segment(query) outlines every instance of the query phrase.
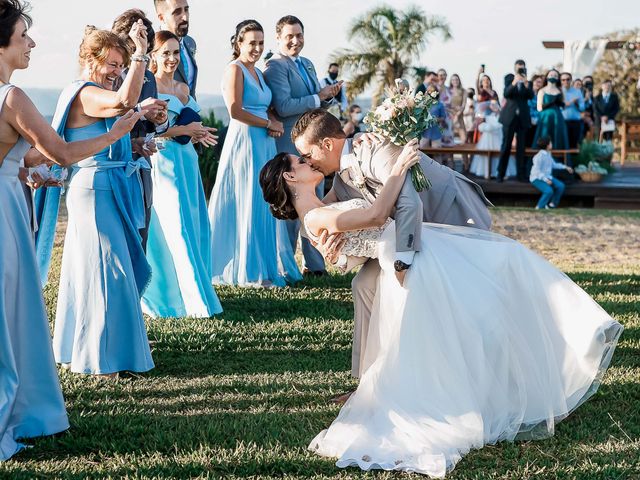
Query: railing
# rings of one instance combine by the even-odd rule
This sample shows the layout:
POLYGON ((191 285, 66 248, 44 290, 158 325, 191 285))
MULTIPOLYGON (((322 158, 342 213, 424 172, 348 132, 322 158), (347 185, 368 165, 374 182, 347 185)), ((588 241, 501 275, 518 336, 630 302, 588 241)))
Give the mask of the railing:
MULTIPOLYGON (((486 157, 487 167, 485 177, 486 179, 490 178, 491 166, 491 161, 493 157, 499 157, 501 150, 487 149, 478 149, 475 144, 460 144, 449 147, 432 147, 421 149, 422 152, 428 155, 457 154, 466 155, 482 155, 486 157)), ((553 149, 549 151, 555 159, 561 160, 566 164, 568 155, 578 155, 579 149, 553 149)), ((539 150, 529 148, 525 150, 525 156, 534 156, 539 150)), ((512 149, 510 154, 515 155, 516 150, 512 149)))

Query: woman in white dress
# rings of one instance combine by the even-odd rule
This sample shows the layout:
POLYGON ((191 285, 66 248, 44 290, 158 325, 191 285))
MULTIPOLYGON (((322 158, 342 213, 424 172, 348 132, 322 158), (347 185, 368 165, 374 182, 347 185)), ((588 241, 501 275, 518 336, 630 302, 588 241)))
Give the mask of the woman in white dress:
POLYGON ((375 202, 369 207, 361 198, 325 206, 315 194, 315 186, 323 176, 294 155, 280 154, 266 164, 261 173, 261 185, 275 217, 303 217, 308 235, 318 238, 325 229, 329 233, 344 232, 343 240, 335 244, 342 255, 352 257, 378 257, 382 270, 373 307, 362 380, 333 423, 312 440, 308 448, 321 455, 336 458, 338 467, 358 466, 362 469, 402 470, 442 477, 471 449, 504 440, 537 439, 552 435, 556 424, 596 392, 623 328, 561 271, 519 243, 501 235, 469 227, 423 223, 421 247, 401 286, 392 267, 395 257, 394 223, 389 218, 408 167, 416 161, 415 144, 404 148, 388 180, 375 202))
MULTIPOLYGON (((503 127, 498 119, 500 111, 500 107, 496 99, 484 102, 479 102, 476 107, 476 118, 480 121, 478 128, 481 136, 476 146, 479 150, 501 150, 503 135, 503 127)), ((473 156, 469 172, 477 176, 484 177, 490 176, 497 177, 497 171, 499 160, 499 156, 494 154, 491 158, 491 166, 486 155, 477 154, 473 156)), ((515 157, 510 156, 505 177, 512 177, 516 175, 515 157)))

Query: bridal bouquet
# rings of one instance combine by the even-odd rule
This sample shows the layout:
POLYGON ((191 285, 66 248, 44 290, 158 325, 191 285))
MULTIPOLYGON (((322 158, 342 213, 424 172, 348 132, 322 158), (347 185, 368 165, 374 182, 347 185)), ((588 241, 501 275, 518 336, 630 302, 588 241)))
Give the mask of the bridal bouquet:
MULTIPOLYGON (((403 146, 413 139, 421 137, 424 131, 438 123, 436 119, 430 114, 430 108, 438 102, 438 91, 434 91, 424 94, 419 91, 416 95, 398 88, 389 92, 389 96, 377 108, 366 115, 364 122, 369 125, 372 131, 389 139, 394 145, 403 146)), ((431 183, 425 175, 419 163, 410 168, 413 186, 419 192, 431 188, 431 183)))

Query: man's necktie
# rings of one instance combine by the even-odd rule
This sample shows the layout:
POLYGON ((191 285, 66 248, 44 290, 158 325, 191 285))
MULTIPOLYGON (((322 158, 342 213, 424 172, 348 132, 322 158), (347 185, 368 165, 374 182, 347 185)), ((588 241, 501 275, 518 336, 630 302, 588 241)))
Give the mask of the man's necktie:
POLYGON ((189 65, 186 56, 187 55, 185 51, 186 48, 183 41, 181 41, 180 44, 180 60, 183 66, 183 70, 184 72, 186 81, 190 89, 191 89, 191 85, 189 79, 189 65))
POLYGON ((310 79, 308 75, 300 58, 296 58, 295 61, 301 76, 306 85, 310 92, 313 92, 313 90, 310 79))

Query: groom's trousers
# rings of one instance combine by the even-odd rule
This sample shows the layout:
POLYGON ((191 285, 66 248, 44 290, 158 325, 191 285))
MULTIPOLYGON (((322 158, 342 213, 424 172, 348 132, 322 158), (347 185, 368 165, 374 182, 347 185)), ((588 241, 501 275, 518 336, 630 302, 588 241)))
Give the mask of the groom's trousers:
POLYGON ((377 259, 369 259, 362 267, 352 281, 352 290, 354 306, 354 329, 352 349, 352 369, 351 373, 353 377, 360 378, 363 372, 364 361, 372 309, 377 286, 377 281, 381 268, 377 259))

